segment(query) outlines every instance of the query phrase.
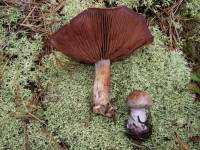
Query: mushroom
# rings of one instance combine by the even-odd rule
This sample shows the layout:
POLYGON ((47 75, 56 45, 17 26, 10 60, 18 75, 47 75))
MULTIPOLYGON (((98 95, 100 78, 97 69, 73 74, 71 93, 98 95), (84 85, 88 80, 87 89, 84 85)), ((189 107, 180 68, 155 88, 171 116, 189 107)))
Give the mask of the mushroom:
POLYGON ((153 41, 153 37, 150 32, 143 16, 124 6, 118 6, 120 7, 106 8, 89 8, 84 11, 74 18, 67 24, 62 27, 56 32, 49 36, 48 42, 51 46, 60 51, 66 55, 79 62, 86 63, 95 64, 95 73, 96 75, 94 83, 93 92, 93 97, 92 104, 94 112, 105 116, 112 117, 114 113, 113 106, 112 108, 109 92, 110 94, 110 65, 111 61, 118 60, 126 57, 138 48, 144 45, 153 41))
POLYGON ((147 120, 146 109, 151 106, 153 102, 152 101, 151 97, 147 92, 139 90, 135 90, 129 94, 128 97, 127 103, 130 108, 130 112, 126 127, 127 127, 128 133, 130 135, 135 139, 139 139, 142 140, 148 138, 150 134, 150 130, 147 124, 147 120))

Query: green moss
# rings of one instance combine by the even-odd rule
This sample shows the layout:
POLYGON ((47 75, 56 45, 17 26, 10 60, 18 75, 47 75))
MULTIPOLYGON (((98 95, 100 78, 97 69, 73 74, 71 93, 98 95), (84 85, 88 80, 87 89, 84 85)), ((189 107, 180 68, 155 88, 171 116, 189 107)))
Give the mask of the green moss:
POLYGON ((157 0, 147 0, 143 1, 133 0, 111 0, 111 2, 114 2, 120 5, 126 5, 130 7, 136 7, 134 8, 140 7, 144 7, 148 9, 150 8, 151 9, 155 9, 159 7, 164 6, 164 7, 168 6, 174 2, 173 0, 167 0, 163 1, 157 0))
POLYGON ((1 8, 2 10, 0 14, 0 19, 1 17, 0 22, 0 47, 1 49, 5 47, 6 44, 9 44, 6 42, 7 40, 9 32, 11 32, 11 30, 15 29, 17 21, 18 21, 21 16, 21 14, 19 10, 17 8, 13 7, 12 7, 8 9, 3 7, 1 8), (7 28, 4 28, 5 27, 7 28))
POLYGON ((29 141, 30 147, 36 150, 54 150, 55 148, 52 141, 53 139, 48 138, 48 136, 42 131, 42 127, 39 123, 33 122, 29 124, 28 125, 28 129, 29 141))
POLYGON ((8 45, 3 52, 9 57, 6 64, 4 66, 4 70, 2 78, 3 81, 1 87, 0 104, 1 114, 2 120, 0 124, 1 132, 0 136, 1 140, 0 141, 0 145, 6 148, 15 149, 19 149, 18 146, 22 143, 23 131, 21 132, 21 122, 19 119, 16 119, 17 115, 27 111, 23 104, 31 99, 32 94, 31 90, 27 88, 28 81, 36 81, 40 71, 35 68, 34 60, 37 55, 38 51, 41 47, 41 40, 38 39, 34 41, 30 42, 26 37, 16 40, 16 37, 12 36, 8 40, 7 38, 8 45), (20 97, 19 102, 21 106, 16 107, 15 101, 16 91, 20 97), (36 70, 31 71, 32 67, 36 70))
POLYGON ((0 139, 1 137, 0 144, 0 149, 4 150, 5 149, 20 149, 21 146, 23 142, 23 130, 21 126, 21 122, 13 118, 9 115, 9 111, 7 110, 15 110, 15 109, 11 103, 6 103, 1 101, 1 105, 0 110, 1 110, 0 119, 0 139))
POLYGON ((68 21, 74 17, 81 12, 89 7, 101 7, 105 4, 102 2, 103 3, 98 3, 93 0, 82 1, 78 0, 70 0, 69 2, 68 0, 68 5, 64 5, 66 6, 64 7, 61 13, 65 16, 62 18, 67 21, 68 21))
MULTIPOLYGON (((9 68, 8 66, 6 73, 5 71, 6 76, 4 78, 4 82, 8 84, 4 85, 9 89, 13 91, 17 84, 18 85, 24 86, 27 85, 28 80, 32 81, 36 81, 38 73, 38 69, 37 71, 36 68, 34 61, 35 60, 37 59, 37 56, 40 51, 42 45, 40 36, 39 38, 34 41, 32 41, 28 40, 25 36, 23 38, 16 40, 16 37, 13 37, 16 35, 11 35, 11 38, 9 42, 9 48, 5 48, 4 52, 8 54, 11 58, 9 64, 9 68)), ((23 91, 22 94, 24 93, 23 91)))
POLYGON ((0 22, 0 26, 4 25, 5 26, 9 27, 9 31, 10 29, 12 30, 16 28, 17 24, 16 24, 19 19, 20 19, 21 15, 21 13, 18 8, 14 7, 10 7, 9 9, 7 8, 2 7, 1 10, 2 10, 0 14, 0 18, 1 18, 0 22))
POLYGON ((186 1, 186 4, 185 15, 189 15, 191 17, 198 17, 200 20, 200 0, 189 0, 191 1, 186 1))
POLYGON ((20 19, 21 15, 20 11, 16 8, 12 7, 9 9, 8 8, 6 13, 7 13, 9 17, 5 20, 8 22, 11 23, 15 24, 13 23, 18 23, 16 22, 20 19))
POLYGON ((1 64, 1 68, 0 72, 1 76, 1 80, 2 80, 0 88, 0 107, 1 113, 0 120, 0 149, 20 149, 23 143, 24 132, 22 126, 22 121, 18 118, 20 114, 26 112, 25 103, 31 100, 32 94, 31 90, 27 87, 29 81, 35 82, 40 74, 40 72, 34 62, 37 58, 37 56, 41 49, 42 45, 41 37, 39 35, 35 35, 31 40, 25 35, 26 33, 22 31, 18 31, 18 33, 12 31, 16 27, 15 25, 11 28, 9 23, 15 23, 19 18, 18 12, 16 12, 16 8, 11 8, 4 11, 8 16, 7 21, 4 17, 0 22, 7 28, 0 27, 0 38, 1 36, 0 45, 0 53, 4 60, 1 64), (17 96, 18 101, 15 102, 17 96), (16 104, 19 103, 19 106, 16 104), (21 34, 19 37, 19 33, 21 34), (10 32, 7 31, 10 30, 10 32))

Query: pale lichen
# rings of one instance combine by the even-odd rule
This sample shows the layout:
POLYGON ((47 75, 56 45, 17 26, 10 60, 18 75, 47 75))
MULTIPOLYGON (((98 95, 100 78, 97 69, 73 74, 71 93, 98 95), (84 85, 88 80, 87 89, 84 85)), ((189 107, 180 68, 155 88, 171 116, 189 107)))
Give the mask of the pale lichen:
POLYGON ((156 0, 144 0, 140 1, 136 0, 111 0, 111 3, 115 3, 119 5, 127 5, 129 7, 135 7, 133 8, 143 7, 145 8, 154 10, 160 7, 161 7, 161 5, 165 7, 168 6, 174 2, 173 0, 158 1, 156 0))
POLYGON ((186 1, 185 15, 192 17, 196 17, 200 19, 200 0, 189 0, 191 1, 186 1))
POLYGON ((69 0, 62 10, 61 14, 65 15, 63 17, 64 20, 68 21, 74 17, 81 12, 89 7, 100 7, 104 6, 104 3, 102 2, 98 3, 93 0, 82 1, 78 0, 69 0))

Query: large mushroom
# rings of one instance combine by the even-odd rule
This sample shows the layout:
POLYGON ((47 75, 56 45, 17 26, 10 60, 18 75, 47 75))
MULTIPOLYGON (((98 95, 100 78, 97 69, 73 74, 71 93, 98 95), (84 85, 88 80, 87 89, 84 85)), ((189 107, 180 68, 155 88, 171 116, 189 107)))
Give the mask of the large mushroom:
POLYGON ((143 16, 124 6, 108 8, 89 8, 81 13, 53 34, 49 36, 49 44, 66 55, 79 62, 86 63, 91 63, 95 64, 95 69, 96 75, 94 83, 92 105, 93 103, 93 112, 100 114, 110 117, 113 115, 113 108, 111 104, 109 92, 110 90, 110 62, 114 60, 118 60, 126 57, 138 48, 148 43, 152 42, 153 38, 150 32, 143 16))

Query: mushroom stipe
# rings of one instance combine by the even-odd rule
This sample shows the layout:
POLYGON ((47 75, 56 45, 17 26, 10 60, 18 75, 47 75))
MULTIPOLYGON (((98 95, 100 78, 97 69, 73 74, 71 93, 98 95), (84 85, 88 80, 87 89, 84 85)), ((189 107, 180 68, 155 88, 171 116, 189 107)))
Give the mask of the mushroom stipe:
POLYGON ((136 50, 144 45, 153 42, 153 37, 150 32, 143 16, 124 6, 118 6, 120 7, 106 8, 89 8, 78 15, 74 18, 68 23, 62 27, 56 32, 49 36, 48 43, 56 49, 75 60, 84 63, 95 63, 96 76, 94 81, 93 96, 92 104, 94 112, 108 117, 113 117, 114 113, 110 98, 110 65, 111 61, 118 60, 126 57, 136 50))

